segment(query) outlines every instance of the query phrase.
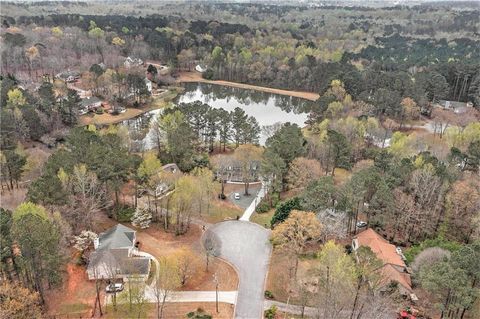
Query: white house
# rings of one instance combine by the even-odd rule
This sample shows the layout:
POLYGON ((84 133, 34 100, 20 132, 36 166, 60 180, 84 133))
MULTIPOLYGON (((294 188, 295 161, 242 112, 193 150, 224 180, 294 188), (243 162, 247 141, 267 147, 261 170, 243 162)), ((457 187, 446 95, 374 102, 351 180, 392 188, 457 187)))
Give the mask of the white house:
POLYGON ((152 92, 152 87, 153 89, 152 81, 147 78, 145 78, 145 82, 147 89, 151 94, 152 92))
POLYGON ((102 102, 99 98, 95 97, 87 97, 82 99, 80 104, 82 109, 87 111, 91 111, 101 107, 102 106, 102 102))
POLYGON ((138 58, 131 58, 130 56, 126 58, 124 62, 124 66, 128 68, 135 66, 142 66, 144 62, 143 61, 142 59, 138 58))
POLYGON ((132 277, 147 280, 150 270, 151 262, 150 258, 139 256, 139 250, 135 247, 136 241, 136 231, 120 224, 118 224, 105 232, 100 234, 94 244, 95 250, 90 254, 89 263, 87 268, 87 272, 89 280, 100 279, 120 279, 127 280, 132 277))
POLYGON ((203 73, 207 71, 207 67, 204 65, 202 65, 198 64, 197 66, 196 64, 195 70, 198 72, 203 73))

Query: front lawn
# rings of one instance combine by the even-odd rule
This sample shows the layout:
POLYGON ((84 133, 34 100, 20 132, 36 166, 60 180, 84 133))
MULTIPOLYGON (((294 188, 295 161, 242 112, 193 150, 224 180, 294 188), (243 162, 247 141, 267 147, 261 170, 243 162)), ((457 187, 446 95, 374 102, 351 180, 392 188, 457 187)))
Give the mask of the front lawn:
POLYGON ((265 213, 255 213, 251 216, 250 221, 258 224, 268 229, 270 229, 270 222, 275 212, 275 209, 272 209, 265 213))

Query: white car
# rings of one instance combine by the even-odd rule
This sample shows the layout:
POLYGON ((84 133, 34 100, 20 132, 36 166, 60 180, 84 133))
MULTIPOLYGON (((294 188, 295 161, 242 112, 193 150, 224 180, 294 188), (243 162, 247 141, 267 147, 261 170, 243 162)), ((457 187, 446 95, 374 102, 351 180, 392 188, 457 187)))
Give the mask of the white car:
POLYGON ((398 247, 397 245, 396 250, 397 254, 402 255, 403 255, 403 253, 401 247, 398 247))
POLYGON ((235 200, 239 200, 240 198, 240 194, 238 193, 234 193, 234 198, 235 200))
POLYGON ((111 284, 107 285, 106 290, 107 293, 111 293, 118 292, 122 291, 124 289, 124 285, 121 283, 114 283, 116 284, 111 284))
POLYGON ((362 228, 367 226, 367 223, 363 221, 358 221, 356 224, 357 228, 362 228))

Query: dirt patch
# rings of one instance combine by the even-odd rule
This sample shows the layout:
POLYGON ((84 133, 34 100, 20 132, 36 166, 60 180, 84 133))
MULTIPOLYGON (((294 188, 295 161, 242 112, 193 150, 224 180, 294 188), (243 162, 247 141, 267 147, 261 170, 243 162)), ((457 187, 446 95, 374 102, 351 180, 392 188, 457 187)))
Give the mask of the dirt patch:
POLYGON ((235 271, 229 264, 218 258, 214 258, 210 263, 208 273, 206 270, 206 260, 201 245, 200 241, 203 231, 199 225, 192 224, 189 230, 186 234, 179 236, 169 232, 165 232, 161 226, 155 225, 145 230, 137 231, 137 240, 140 241, 140 250, 147 252, 158 258, 164 256, 172 255, 183 247, 189 249, 198 256, 200 262, 198 266, 197 275, 189 280, 185 286, 180 289, 184 291, 190 291, 195 290, 199 291, 206 290, 215 290, 215 285, 213 281, 213 275, 216 273, 219 279, 219 290, 237 290, 238 284, 238 277, 235 271))
MULTIPOLYGON (((298 296, 294 293, 295 289, 293 268, 295 262, 294 258, 286 255, 278 251, 274 251, 271 258, 269 271, 268 273, 266 290, 272 291, 275 300, 283 302, 287 302, 288 298, 291 304, 299 303, 298 296), (291 292, 289 297, 289 291, 291 292)), ((318 263, 318 259, 314 258, 310 255, 309 256, 300 258, 297 273, 297 279, 304 278, 312 275, 308 273, 308 270, 313 268, 318 263)), ((317 247, 310 249, 313 251, 318 251, 318 245, 317 247)))
MULTIPOLYGON (((166 232, 159 224, 153 224, 150 228, 143 230, 137 230, 137 239, 140 243, 139 249, 149 253, 156 257, 168 256, 182 247, 193 247, 199 242, 202 232, 202 230, 196 225, 192 224, 186 234, 177 236, 172 232, 166 232)), ((128 227, 132 227, 131 225, 127 225, 128 227)))
POLYGON ((76 315, 81 316, 86 315, 90 316, 94 306, 95 296, 95 285, 94 281, 89 281, 84 267, 75 264, 71 262, 67 264, 63 284, 60 289, 50 290, 46 292, 46 303, 49 316, 50 314, 62 318, 66 315, 76 315))
POLYGON ((12 211, 19 205, 25 201, 27 192, 27 188, 18 188, 20 189, 15 189, 11 191, 6 190, 0 194, 1 199, 0 202, 0 206, 5 209, 12 210, 12 211))
POLYGON ((233 82, 217 80, 207 80, 202 78, 200 73, 196 72, 182 72, 176 82, 199 82, 211 84, 220 85, 238 88, 247 89, 265 92, 296 97, 314 101, 319 98, 319 94, 311 92, 285 90, 266 87, 233 82))

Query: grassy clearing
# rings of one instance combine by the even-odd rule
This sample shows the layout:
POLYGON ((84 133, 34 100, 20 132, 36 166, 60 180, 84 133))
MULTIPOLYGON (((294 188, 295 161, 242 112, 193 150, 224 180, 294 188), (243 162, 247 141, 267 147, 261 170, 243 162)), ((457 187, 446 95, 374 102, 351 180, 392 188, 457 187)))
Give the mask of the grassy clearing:
POLYGON ((250 221, 258 224, 264 227, 269 229, 270 227, 270 222, 272 217, 273 217, 275 210, 276 209, 271 209, 271 210, 265 213, 260 213, 262 214, 256 213, 254 213, 251 217, 250 221))
POLYGON ((205 220, 210 223, 215 223, 226 220, 235 219, 243 214, 243 211, 239 208, 233 205, 226 202, 221 202, 217 201, 212 204, 210 210, 210 214, 204 217, 205 220))
POLYGON ((68 304, 62 304, 59 308, 60 313, 65 314, 74 314, 78 313, 79 314, 87 312, 91 307, 89 305, 82 303, 72 303, 68 304))
POLYGON ((334 181, 336 185, 342 185, 347 181, 348 181, 352 174, 350 171, 340 168, 336 168, 335 171, 334 181))
POLYGON ((140 319, 153 318, 155 314, 155 304, 153 303, 144 304, 140 307, 136 306, 130 307, 128 303, 126 304, 117 304, 116 312, 111 304, 107 305, 103 318, 109 319, 128 318, 136 318, 140 319))
POLYGON ((155 109, 160 109, 165 107, 184 89, 179 87, 175 87, 159 96, 154 96, 148 104, 149 105, 140 109, 134 108, 127 108, 125 112, 121 114, 116 115, 112 115, 107 113, 102 114, 98 114, 90 113, 79 117, 79 121, 80 125, 87 125, 91 124, 100 125, 116 124, 123 121, 130 119, 155 109))

